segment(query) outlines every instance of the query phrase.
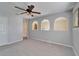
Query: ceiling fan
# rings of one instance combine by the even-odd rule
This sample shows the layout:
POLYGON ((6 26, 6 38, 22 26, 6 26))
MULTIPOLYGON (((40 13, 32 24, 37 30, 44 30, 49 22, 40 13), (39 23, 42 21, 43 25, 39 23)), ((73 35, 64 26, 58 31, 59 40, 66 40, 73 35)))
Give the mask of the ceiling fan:
POLYGON ((20 7, 16 6, 14 6, 15 8, 25 11, 19 14, 25 14, 25 12, 28 16, 28 14, 32 16, 33 17, 34 16, 33 13, 38 14, 42 14, 39 12, 31 11, 33 10, 35 6, 33 5, 28 5, 27 7, 29 8, 25 9, 24 9, 20 7))

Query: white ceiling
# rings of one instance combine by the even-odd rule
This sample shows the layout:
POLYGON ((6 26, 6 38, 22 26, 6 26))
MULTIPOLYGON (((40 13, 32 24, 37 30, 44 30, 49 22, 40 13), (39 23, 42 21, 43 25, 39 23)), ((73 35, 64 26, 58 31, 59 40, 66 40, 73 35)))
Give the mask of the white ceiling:
POLYGON ((27 5, 31 5, 31 4, 35 5, 34 11, 38 11, 41 12, 41 15, 35 15, 38 16, 44 15, 52 13, 56 13, 68 10, 72 9, 73 5, 74 7, 75 2, 0 2, 0 15, 8 16, 12 15, 16 15, 16 13, 20 13, 24 11, 19 10, 14 8, 14 6, 18 6, 23 8, 27 8, 27 5))

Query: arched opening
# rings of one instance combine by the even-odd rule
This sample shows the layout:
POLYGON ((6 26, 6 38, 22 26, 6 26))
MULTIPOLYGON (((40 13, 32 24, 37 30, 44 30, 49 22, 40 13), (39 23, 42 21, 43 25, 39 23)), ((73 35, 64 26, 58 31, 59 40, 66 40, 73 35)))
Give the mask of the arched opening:
POLYGON ((36 21, 35 20, 32 24, 32 30, 38 30, 38 22, 36 21))
POLYGON ((54 23, 54 31, 67 31, 68 29, 68 22, 66 18, 64 17, 60 17, 56 19, 54 23))
POLYGON ((79 22, 78 15, 78 11, 77 9, 74 13, 73 25, 75 28, 79 27, 79 22))
POLYGON ((45 19, 41 22, 41 30, 50 30, 50 24, 49 20, 45 19))

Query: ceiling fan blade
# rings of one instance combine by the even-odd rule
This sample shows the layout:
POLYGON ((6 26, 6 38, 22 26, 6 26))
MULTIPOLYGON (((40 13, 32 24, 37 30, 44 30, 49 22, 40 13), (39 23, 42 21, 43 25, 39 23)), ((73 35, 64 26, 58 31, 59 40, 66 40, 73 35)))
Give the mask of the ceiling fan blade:
POLYGON ((23 12, 18 14, 16 15, 19 15, 24 14, 28 12, 23 12))
POLYGON ((19 14, 24 14, 28 12, 23 12, 19 14))
POLYGON ((40 12, 36 12, 32 11, 32 13, 41 14, 40 12))
POLYGON ((14 6, 15 8, 26 11, 26 10, 17 6, 14 6))

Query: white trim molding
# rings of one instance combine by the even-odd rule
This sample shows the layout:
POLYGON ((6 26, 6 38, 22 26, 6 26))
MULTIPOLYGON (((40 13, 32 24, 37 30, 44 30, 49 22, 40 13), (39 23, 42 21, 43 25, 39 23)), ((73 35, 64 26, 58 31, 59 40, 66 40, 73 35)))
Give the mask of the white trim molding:
MULTIPOLYGON (((59 43, 47 40, 44 40, 40 38, 38 40, 37 38, 35 39, 34 37, 34 40, 37 40, 49 43, 61 45, 68 47, 71 47, 72 49, 73 46, 61 43, 59 43)), ((30 39, 33 39, 33 38, 30 37, 30 39)))
POLYGON ((73 50, 76 56, 79 56, 76 48, 74 47, 72 47, 73 50))
POLYGON ((23 39, 15 41, 11 42, 8 42, 4 44, 1 44, 0 46, 5 46, 9 45, 22 41, 23 39))

